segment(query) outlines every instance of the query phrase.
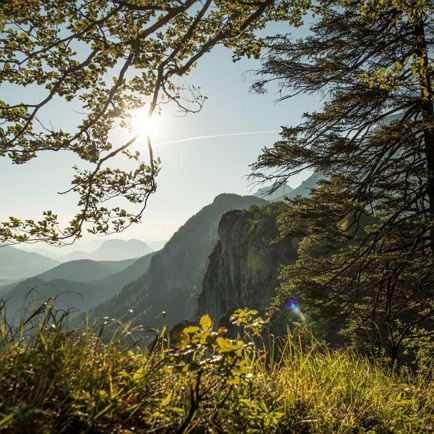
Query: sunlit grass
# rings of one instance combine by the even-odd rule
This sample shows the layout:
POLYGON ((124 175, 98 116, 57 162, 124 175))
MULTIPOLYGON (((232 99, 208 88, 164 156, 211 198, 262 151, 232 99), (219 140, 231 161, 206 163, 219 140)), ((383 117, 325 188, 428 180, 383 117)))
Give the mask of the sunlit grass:
POLYGON ((167 348, 166 330, 159 334, 151 347, 142 345, 134 339, 140 331, 119 323, 115 336, 108 340, 102 338, 101 325, 96 325, 85 330, 64 330, 66 316, 48 307, 44 308, 27 323, 12 330, 2 318, 0 329, 0 431, 25 433, 134 432, 205 432, 360 433, 432 433, 432 384, 429 379, 416 373, 394 373, 349 351, 331 351, 319 343, 288 336, 274 358, 260 349, 254 350, 252 344, 223 338, 224 331, 214 332, 206 318, 199 327, 191 328, 177 351, 167 348))
POLYGON ((349 351, 343 350, 333 352, 318 344, 314 344, 308 351, 302 351, 293 339, 288 339, 281 360, 267 370, 262 363, 255 366, 256 378, 264 395, 272 397, 274 406, 282 407, 288 421, 288 427, 295 432, 323 432, 338 433, 361 432, 395 432, 422 433, 429 432, 432 427, 431 411, 433 391, 432 385, 424 376, 407 373, 393 373, 374 363, 349 351))

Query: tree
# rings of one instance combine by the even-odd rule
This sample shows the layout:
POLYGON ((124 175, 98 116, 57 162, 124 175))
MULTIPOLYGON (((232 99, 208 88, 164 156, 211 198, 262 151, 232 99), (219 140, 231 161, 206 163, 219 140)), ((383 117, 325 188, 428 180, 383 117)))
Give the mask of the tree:
POLYGON ((360 348, 384 354, 385 349, 393 362, 406 342, 432 333, 434 244, 434 167, 433 66, 433 2, 394 0, 319 1, 314 8, 316 15, 309 36, 295 42, 286 36, 272 38, 255 90, 262 92, 270 81, 280 82, 284 99, 300 93, 321 93, 326 100, 321 111, 306 115, 302 124, 294 128, 283 128, 281 140, 271 148, 265 150, 253 166, 254 174, 262 179, 272 179, 278 183, 307 168, 322 172, 324 179, 310 197, 293 200, 280 218, 282 237, 300 237, 299 261, 283 270, 279 295, 281 303, 293 296, 300 296, 311 320, 332 336, 338 323, 344 334, 360 348))
POLYGON ((15 164, 23 164, 47 151, 71 151, 90 165, 91 169, 77 169, 69 191, 79 195, 78 212, 67 226, 61 227, 56 214, 46 210, 40 220, 11 218, 0 224, 0 243, 43 241, 59 244, 80 238, 85 230, 95 233, 118 232, 139 221, 149 197, 157 189, 155 180, 160 164, 154 159, 150 139, 148 138, 149 162, 142 162, 139 153, 128 151, 137 136, 120 146, 111 142, 109 136, 113 128, 128 129, 131 111, 139 107, 146 107, 150 116, 165 103, 173 102, 183 111, 195 111, 201 108, 204 99, 195 87, 184 88, 180 84, 180 78, 188 74, 200 58, 218 44, 233 49, 235 61, 244 55, 258 57, 263 40, 254 33, 271 20, 291 19, 295 25, 299 21, 300 9, 287 0, 236 1, 222 0, 94 0, 90 1, 74 0, 5 0, 0 4, 0 84, 12 90, 35 86, 41 90, 41 100, 37 102, 0 99, 0 157, 8 158, 15 164), (81 122, 74 131, 56 130, 43 120, 43 111, 57 99, 83 113, 81 122), (134 161, 137 168, 128 172, 107 166, 111 159, 122 156, 134 161), (118 206, 110 206, 110 202, 119 198, 141 206, 139 211, 129 211, 118 206))

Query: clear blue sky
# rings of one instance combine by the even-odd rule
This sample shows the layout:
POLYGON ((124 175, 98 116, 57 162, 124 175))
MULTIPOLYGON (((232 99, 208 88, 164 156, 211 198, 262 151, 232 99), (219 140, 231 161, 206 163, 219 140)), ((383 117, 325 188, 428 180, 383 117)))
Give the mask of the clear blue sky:
MULTIPOLYGON (((256 158, 263 147, 272 145, 278 138, 278 134, 260 134, 245 136, 224 137, 157 146, 154 153, 162 159, 162 170, 158 180, 158 191, 150 198, 149 206, 143 217, 143 223, 115 236, 119 238, 138 238, 149 242, 167 239, 191 216, 213 200, 216 195, 226 192, 249 194, 256 189, 246 177, 249 172, 249 166, 256 158)), ((249 90, 254 75, 246 76, 245 72, 259 67, 259 61, 245 60, 233 64, 230 51, 223 48, 217 48, 201 60, 196 70, 185 81, 200 86, 208 99, 200 113, 182 117, 166 114, 159 120, 160 128, 154 140, 158 143, 192 137, 237 132, 247 132, 279 130, 282 125, 296 125, 304 112, 315 110, 319 103, 318 97, 302 96, 276 104, 277 95, 275 89, 264 95, 251 94, 249 90)), ((71 154, 47 153, 22 166, 12 166, 6 159, 0 159, 0 198, 3 205, 0 210, 0 220, 12 215, 23 218, 38 218, 42 209, 50 208, 65 219, 73 215, 76 209, 73 197, 56 195, 58 191, 66 190, 72 174, 71 165, 78 162, 71 154)), ((50 113, 54 125, 68 128, 78 118, 58 104, 50 113)), ((291 180, 292 187, 298 185, 301 181, 300 177, 291 180)), ((282 32, 288 30, 281 25, 276 29, 282 32)))

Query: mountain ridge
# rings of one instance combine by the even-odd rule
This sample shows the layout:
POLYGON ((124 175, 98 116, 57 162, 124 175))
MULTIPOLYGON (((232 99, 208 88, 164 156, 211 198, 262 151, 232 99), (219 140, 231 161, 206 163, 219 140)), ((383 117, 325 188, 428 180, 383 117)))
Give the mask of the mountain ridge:
POLYGON ((323 178, 318 172, 314 172, 300 184, 300 185, 293 189, 287 184, 283 184, 279 186, 274 190, 274 186, 269 186, 258 189, 254 194, 255 196, 263 198, 269 202, 276 202, 283 201, 294 198, 298 196, 306 196, 317 186, 319 181, 323 178))
POLYGON ((225 193, 217 196, 212 203, 204 207, 194 215, 188 219, 186 223, 177 230, 161 251, 157 252, 152 258, 147 272, 136 280, 127 285, 113 298, 98 306, 90 313, 92 317, 112 317, 117 318, 124 317, 131 310, 133 311, 129 316, 135 321, 150 327, 161 326, 162 320, 162 314, 164 310, 164 321, 171 326, 181 320, 193 318, 197 310, 197 300, 208 258, 217 239, 217 228, 222 215, 229 210, 248 208, 253 205, 262 205, 268 202, 254 196, 243 196, 225 193))
POLYGON ((64 262, 68 262, 72 260, 81 260, 85 259, 97 261, 118 261, 142 257, 143 256, 153 251, 149 245, 143 241, 136 239, 125 240, 119 239, 110 239, 102 242, 100 246, 94 250, 88 252, 81 250, 72 252, 60 258, 64 262))
POLYGON ((23 250, 10 246, 0 246, 0 278, 7 280, 16 280, 30 277, 48 270, 60 264, 60 262, 40 254, 23 250))

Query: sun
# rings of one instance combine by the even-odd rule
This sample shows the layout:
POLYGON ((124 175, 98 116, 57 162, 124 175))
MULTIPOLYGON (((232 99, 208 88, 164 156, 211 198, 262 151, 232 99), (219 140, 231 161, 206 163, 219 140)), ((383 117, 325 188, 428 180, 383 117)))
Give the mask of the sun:
POLYGON ((132 132, 142 138, 153 137, 156 133, 158 129, 158 120, 157 116, 149 116, 148 111, 143 108, 139 108, 131 111, 131 118, 130 123, 132 132))

